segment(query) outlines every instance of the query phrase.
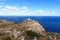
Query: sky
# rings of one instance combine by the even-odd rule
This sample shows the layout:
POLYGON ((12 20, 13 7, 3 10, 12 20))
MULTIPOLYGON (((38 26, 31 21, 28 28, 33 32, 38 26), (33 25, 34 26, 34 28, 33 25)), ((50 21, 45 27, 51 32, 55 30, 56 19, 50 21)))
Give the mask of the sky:
POLYGON ((60 0, 0 0, 0 16, 60 16, 60 0))

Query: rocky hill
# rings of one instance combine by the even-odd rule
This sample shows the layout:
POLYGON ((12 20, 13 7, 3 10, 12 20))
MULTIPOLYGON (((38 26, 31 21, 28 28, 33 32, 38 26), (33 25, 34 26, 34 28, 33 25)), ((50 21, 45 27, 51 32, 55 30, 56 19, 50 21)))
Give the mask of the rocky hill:
POLYGON ((17 23, 5 20, 0 20, 0 40, 60 40, 60 34, 58 33, 50 32, 46 32, 42 25, 40 24, 38 24, 40 23, 36 21, 31 19, 27 19, 19 23, 17 23))

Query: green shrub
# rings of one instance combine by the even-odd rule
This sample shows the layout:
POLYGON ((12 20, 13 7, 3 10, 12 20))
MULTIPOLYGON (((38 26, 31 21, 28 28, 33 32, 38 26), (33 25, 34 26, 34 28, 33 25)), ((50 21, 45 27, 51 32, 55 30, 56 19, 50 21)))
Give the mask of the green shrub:
POLYGON ((41 36, 37 33, 30 30, 27 30, 26 33, 29 37, 34 38, 34 37, 38 37, 41 36))

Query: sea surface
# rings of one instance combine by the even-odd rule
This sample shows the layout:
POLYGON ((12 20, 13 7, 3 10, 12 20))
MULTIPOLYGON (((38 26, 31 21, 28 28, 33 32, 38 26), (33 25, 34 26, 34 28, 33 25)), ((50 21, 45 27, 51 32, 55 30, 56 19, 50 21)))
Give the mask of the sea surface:
POLYGON ((60 16, 0 16, 0 19, 9 20, 10 21, 17 22, 21 22, 26 19, 31 18, 32 20, 36 20, 37 21, 44 27, 46 31, 51 32, 56 32, 60 33, 60 16))

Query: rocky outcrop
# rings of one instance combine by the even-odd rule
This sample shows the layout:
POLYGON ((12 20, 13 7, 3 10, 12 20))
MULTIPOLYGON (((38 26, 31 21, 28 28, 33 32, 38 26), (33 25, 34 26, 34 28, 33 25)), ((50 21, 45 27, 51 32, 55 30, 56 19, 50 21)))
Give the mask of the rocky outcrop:
POLYGON ((20 23, 11 22, 6 20, 0 20, 0 40, 60 40, 60 34, 58 33, 50 32, 46 32, 44 28, 42 28, 44 27, 40 25, 42 24, 38 24, 40 23, 34 20, 28 19, 25 20, 20 23))
POLYGON ((18 24, 24 29, 26 30, 31 30, 37 33, 41 33, 46 30, 41 26, 43 25, 38 24, 40 23, 34 20, 31 19, 27 20, 29 19, 25 20, 22 22, 18 24), (26 28, 27 29, 25 29, 25 28, 26 28))

